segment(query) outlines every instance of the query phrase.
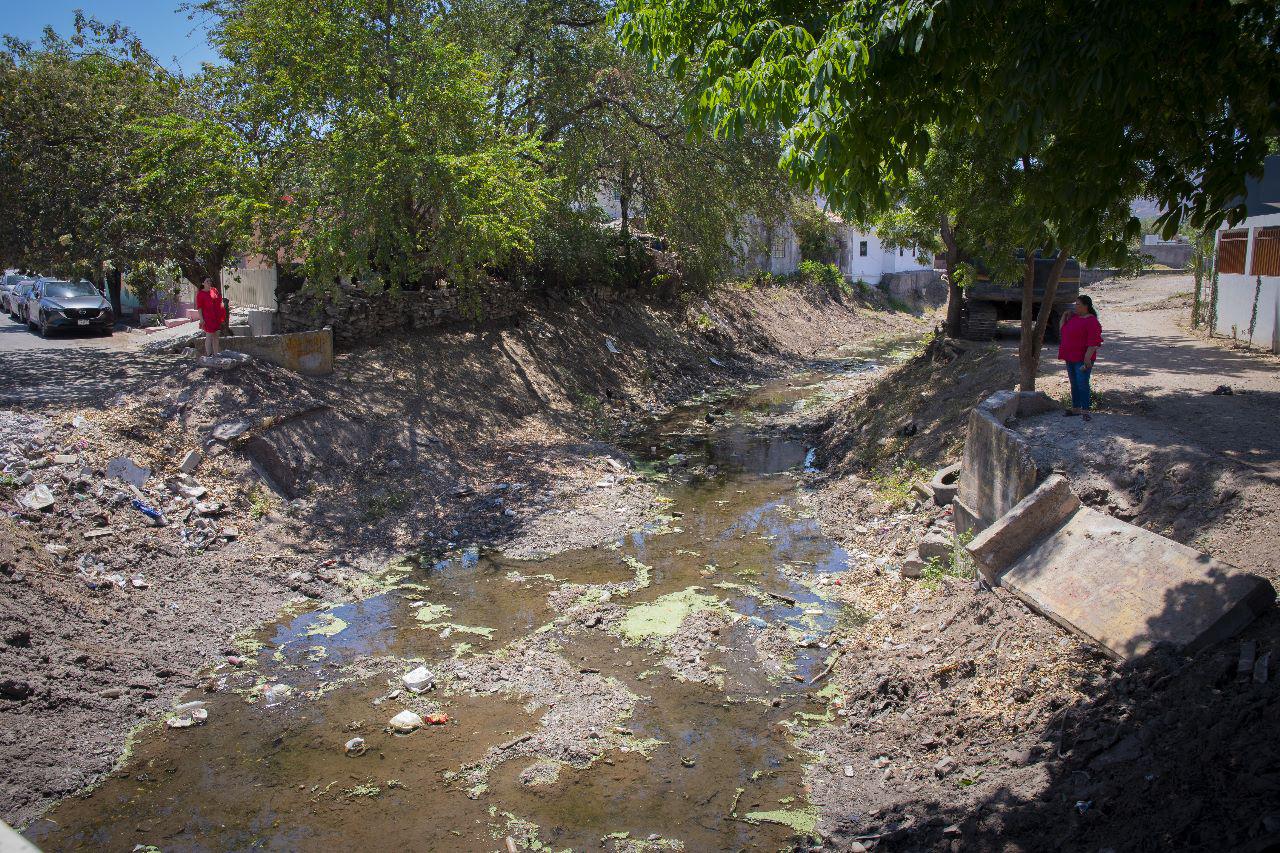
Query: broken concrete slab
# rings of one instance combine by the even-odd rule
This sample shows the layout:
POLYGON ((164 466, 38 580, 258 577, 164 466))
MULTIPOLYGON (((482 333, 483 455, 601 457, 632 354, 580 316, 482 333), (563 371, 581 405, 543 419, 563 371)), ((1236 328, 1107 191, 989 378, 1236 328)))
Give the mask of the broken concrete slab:
POLYGON ((1275 591, 1268 581, 1198 551, 1080 504, 1063 477, 1054 475, 967 546, 987 580, 1002 585, 1051 620, 1101 645, 1111 656, 1126 660, 1143 655, 1162 643, 1191 652, 1230 638, 1275 602, 1275 591))
POLYGON ((178 469, 181 473, 189 475, 194 473, 201 463, 203 456, 199 450, 194 449, 187 452, 180 463, 178 469))
POLYGON ((125 457, 118 457, 109 461, 106 468, 106 479, 117 479, 136 487, 141 487, 150 476, 151 472, 149 468, 139 466, 130 459, 125 457))

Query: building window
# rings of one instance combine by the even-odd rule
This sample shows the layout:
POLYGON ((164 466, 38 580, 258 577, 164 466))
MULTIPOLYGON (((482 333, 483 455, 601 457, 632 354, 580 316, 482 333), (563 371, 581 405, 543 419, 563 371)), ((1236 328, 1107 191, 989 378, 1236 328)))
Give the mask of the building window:
POLYGON ((1256 228, 1254 236, 1254 246, 1251 264, 1251 275, 1260 276, 1280 276, 1280 226, 1256 228))
POLYGON ((1222 274, 1243 274, 1245 269, 1245 259, 1247 251, 1248 237, 1248 231, 1243 229, 1224 231, 1219 238, 1217 271, 1222 274))
POLYGON ((864 257, 868 257, 868 241, 864 240, 859 242, 859 256, 864 257))
POLYGON ((773 242, 772 252, 774 258, 785 258, 787 246, 787 242, 785 238, 775 238, 773 242))

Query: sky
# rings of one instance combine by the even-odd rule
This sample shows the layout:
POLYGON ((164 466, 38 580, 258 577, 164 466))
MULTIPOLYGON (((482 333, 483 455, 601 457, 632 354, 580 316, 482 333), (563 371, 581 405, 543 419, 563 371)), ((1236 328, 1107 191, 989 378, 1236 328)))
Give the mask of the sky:
POLYGON ((216 60, 216 54, 207 44, 204 27, 200 26, 203 13, 198 13, 195 20, 189 20, 187 13, 175 11, 180 0, 41 0, 0 0, 0 33, 16 36, 25 40, 38 41, 46 25, 52 25, 62 36, 72 33, 74 9, 80 8, 88 15, 109 23, 118 20, 133 29, 153 56, 172 69, 193 72, 199 69, 201 63, 216 60))

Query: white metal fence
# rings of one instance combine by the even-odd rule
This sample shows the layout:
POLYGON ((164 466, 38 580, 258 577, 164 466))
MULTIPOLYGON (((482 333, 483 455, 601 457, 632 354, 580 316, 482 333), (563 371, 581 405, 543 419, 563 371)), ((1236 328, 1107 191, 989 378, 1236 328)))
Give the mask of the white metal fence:
MULTIPOLYGON (((222 272, 222 288, 223 296, 229 299, 234 308, 254 307, 274 310, 278 308, 275 295, 277 275, 275 268, 263 269, 240 269, 228 268, 222 272)), ((179 298, 185 303, 195 303, 196 286, 182 278, 180 282, 179 298)))

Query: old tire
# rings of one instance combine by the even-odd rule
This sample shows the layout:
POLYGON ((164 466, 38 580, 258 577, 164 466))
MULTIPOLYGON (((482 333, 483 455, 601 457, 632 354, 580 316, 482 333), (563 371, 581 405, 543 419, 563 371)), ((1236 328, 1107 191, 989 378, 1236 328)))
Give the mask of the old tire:
POLYGON ((967 340, 986 341, 994 338, 997 330, 998 314, 995 305, 985 302, 966 302, 962 314, 961 337, 967 340))

